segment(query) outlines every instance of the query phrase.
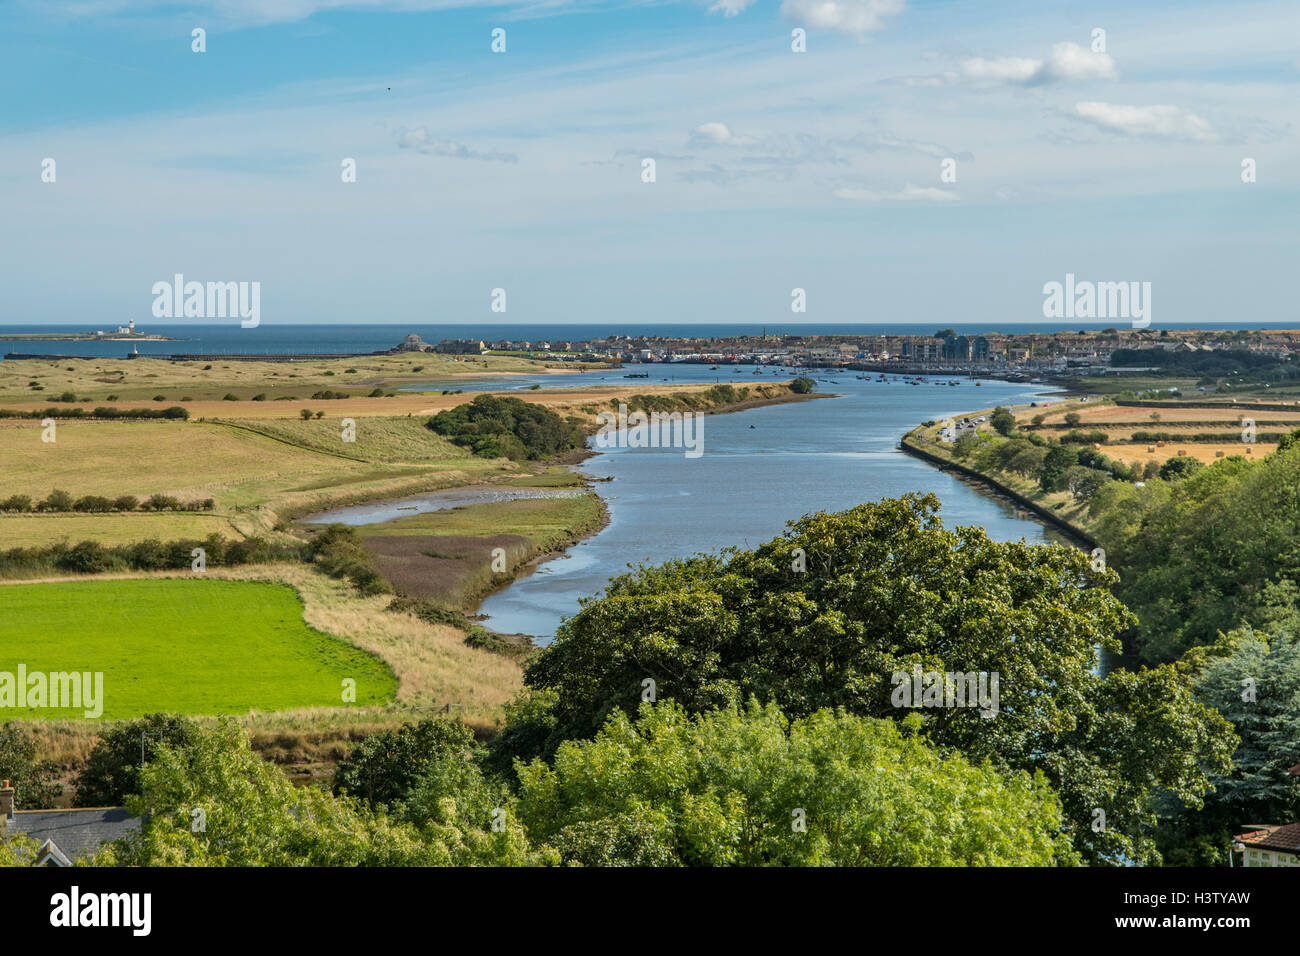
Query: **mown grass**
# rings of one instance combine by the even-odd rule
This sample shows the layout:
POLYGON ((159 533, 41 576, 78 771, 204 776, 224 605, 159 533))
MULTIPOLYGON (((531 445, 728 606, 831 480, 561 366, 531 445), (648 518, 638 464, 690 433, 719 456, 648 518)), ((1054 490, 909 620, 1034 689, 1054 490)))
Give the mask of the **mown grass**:
POLYGON ((355 419, 354 441, 343 442, 341 425, 338 420, 267 419, 231 420, 233 424, 300 447, 330 454, 363 459, 372 462, 417 463, 469 458, 469 452, 456 446, 426 427, 427 417, 370 417, 355 419))
MULTIPOLYGON (((68 390, 102 404, 109 394, 124 400, 149 400, 162 393, 169 399, 220 400, 228 392, 245 399, 264 393, 269 401, 290 394, 306 400, 314 391, 328 389, 365 394, 382 385, 438 381, 485 373, 542 371, 546 364, 512 356, 457 357, 430 353, 313 360, 289 363, 254 361, 210 361, 176 362, 151 358, 50 361, 28 360, 0 363, 0 400, 48 400, 68 390), (43 386, 39 391, 30 387, 32 380, 43 386)), ((186 342, 164 343, 171 350, 183 354, 186 342)), ((58 343, 48 343, 50 352, 58 352, 58 343)))
POLYGON ((214 533, 229 538, 243 537, 232 526, 227 516, 220 515, 161 512, 133 512, 117 514, 81 514, 77 513, 15 514, 0 515, 0 549, 43 547, 62 541, 72 544, 87 540, 93 540, 105 546, 121 545, 154 538, 164 541, 182 539, 203 539, 214 533))
MULTIPOLYGON (((255 748, 304 780, 323 778, 354 742, 367 735, 433 714, 450 714, 465 720, 481 737, 491 733, 501 722, 504 706, 522 687, 522 671, 516 663, 501 655, 467 645, 464 632, 454 627, 427 623, 410 614, 387 612, 390 596, 363 597, 347 584, 300 565, 284 564, 208 570, 208 579, 241 582, 269 582, 294 588, 303 603, 302 618, 308 626, 380 657, 397 677, 396 700, 385 704, 300 707, 274 711, 256 710, 235 717, 251 733, 255 748)), ((37 739, 40 756, 66 769, 67 778, 86 759, 107 722, 44 717, 26 722, 37 739)), ((121 575, 122 580, 165 581, 166 573, 121 575)))
MULTIPOLYGON (((292 588, 265 582, 174 578, 170 579, 88 580, 3 586, 0 590, 0 648, 5 648, 4 669, 14 673, 21 661, 29 672, 103 672, 103 718, 122 719, 159 711, 187 714, 222 714, 344 704, 344 680, 355 681, 355 703, 364 706, 393 700, 398 680, 381 658, 309 626, 303 619, 304 604, 292 588)), ((82 717, 80 710, 48 708, 14 708, 6 717, 47 719, 82 717)))

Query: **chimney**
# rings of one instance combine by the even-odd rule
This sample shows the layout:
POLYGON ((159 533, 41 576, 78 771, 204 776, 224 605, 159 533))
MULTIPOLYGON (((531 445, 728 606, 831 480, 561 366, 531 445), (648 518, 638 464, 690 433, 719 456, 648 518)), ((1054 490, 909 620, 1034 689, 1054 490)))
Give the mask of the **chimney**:
POLYGON ((13 815, 15 806, 15 791, 10 782, 7 778, 0 789, 0 839, 5 838, 7 831, 7 821, 13 815))

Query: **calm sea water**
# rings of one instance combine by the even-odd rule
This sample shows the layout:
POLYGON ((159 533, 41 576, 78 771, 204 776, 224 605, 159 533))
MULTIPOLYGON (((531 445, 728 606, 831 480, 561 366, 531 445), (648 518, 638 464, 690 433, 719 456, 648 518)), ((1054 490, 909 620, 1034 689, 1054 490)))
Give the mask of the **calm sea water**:
MULTIPOLYGON (((857 373, 815 373, 819 389, 839 396, 704 418, 703 456, 687 460, 680 449, 608 449, 585 461, 578 470, 613 481, 593 484, 610 509, 609 526, 488 599, 482 606, 488 627, 503 633, 526 633, 548 643, 562 620, 578 611, 580 598, 598 595, 613 576, 638 563, 657 564, 674 557, 711 552, 730 546, 753 547, 779 534, 790 520, 818 510, 834 511, 911 491, 933 492, 940 498, 945 525, 982 525, 995 540, 1054 541, 1062 538, 1024 515, 1011 505, 897 450, 900 436, 919 422, 1001 404, 1051 400, 1040 387, 963 379, 953 387, 944 376, 913 387, 890 375, 888 383, 857 378, 857 373)), ((468 391, 490 388, 527 390, 536 383, 547 389, 597 384, 631 385, 722 381, 742 385, 791 377, 788 373, 750 366, 638 365, 625 370, 457 383, 468 391), (631 372, 649 374, 649 379, 624 379, 631 372)))

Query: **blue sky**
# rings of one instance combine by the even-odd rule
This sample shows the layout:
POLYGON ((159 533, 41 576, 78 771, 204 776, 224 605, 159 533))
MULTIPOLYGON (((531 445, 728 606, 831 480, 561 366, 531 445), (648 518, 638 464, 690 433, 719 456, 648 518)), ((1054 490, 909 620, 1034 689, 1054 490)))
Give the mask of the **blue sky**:
POLYGON ((157 280, 261 281, 263 322, 914 322, 926 328, 951 322, 1042 322, 1043 284, 1065 278, 1152 282, 1152 323, 1300 320, 1293 287, 1300 220, 1300 5, 1290 2, 1180 3, 961 3, 948 0, 765 0, 485 3, 444 0, 11 0, 0 6, 0 254, 5 264, 0 323, 148 321, 157 280), (507 289, 507 314, 490 312, 492 288, 507 289), (806 289, 808 312, 790 313, 791 289, 806 289), (191 52, 193 28, 207 30, 207 53, 191 52), (490 52, 492 29, 506 30, 506 53, 490 52), (357 182, 341 182, 342 159, 356 160, 357 182), (806 30, 807 53, 790 51, 794 28, 806 30), (56 182, 41 182, 43 159, 55 159, 56 182), (656 160, 656 182, 641 182, 644 159, 656 160), (1255 160, 1257 182, 1241 182, 1245 158, 1255 160), (941 178, 944 160, 955 161, 956 182, 941 178), (1095 28, 1105 29, 1105 52, 1093 51, 1095 28))

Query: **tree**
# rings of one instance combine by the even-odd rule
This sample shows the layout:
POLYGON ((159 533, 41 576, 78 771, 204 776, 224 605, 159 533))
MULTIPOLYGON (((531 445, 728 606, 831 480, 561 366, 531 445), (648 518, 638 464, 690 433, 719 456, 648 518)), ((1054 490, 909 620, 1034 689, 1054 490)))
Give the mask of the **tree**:
POLYGON ((990 417, 990 423, 994 430, 1005 437, 1010 437, 1016 429, 1016 422, 1013 413, 1004 407, 997 406, 990 417))
POLYGON ((939 751, 892 722, 823 710, 789 723, 778 707, 751 702, 743 708, 731 707, 692 716, 674 702, 642 703, 636 722, 620 711, 612 714, 593 740, 564 742, 550 767, 539 759, 520 769, 519 813, 532 839, 560 846, 564 860, 589 865, 824 865, 857 866, 1047 865, 1077 861, 1063 835, 1060 805, 1041 774, 1003 773, 939 751))
POLYGON ((138 795, 142 760, 147 763, 162 745, 183 747, 193 739, 197 726, 192 720, 183 716, 156 713, 113 726, 101 735, 74 784, 76 793, 74 805, 80 807, 122 806, 130 795, 138 795))
POLYGON ((1197 459, 1189 457, 1175 457, 1166 461, 1159 469, 1158 477, 1167 481, 1177 481, 1187 477, 1204 466, 1197 459))
POLYGON ((520 399, 483 394, 475 397, 471 402, 440 412, 427 422, 427 427, 458 445, 470 448, 475 455, 492 458, 505 457, 515 460, 548 458, 581 445, 582 435, 579 429, 550 409, 520 399))
POLYGON ((800 376, 790 382, 790 390, 796 394, 807 394, 812 392, 816 386, 815 380, 804 376, 800 376))
POLYGON ((1081 416, 1076 412, 1072 412, 1065 413, 1064 417, 1064 421, 1067 426, 1076 427, 1080 425, 1082 421, 1081 416))
POLYGON ((1044 458, 1039 473, 1039 483, 1042 490, 1048 493, 1061 490, 1064 486, 1065 477, 1068 469, 1078 463, 1077 451, 1063 445, 1057 445, 1050 448, 1044 458))
POLYGON ((58 768, 51 762, 38 759, 37 739, 23 723, 9 722, 0 726, 0 781, 9 780, 14 788, 19 807, 25 809, 36 809, 52 807, 55 799, 63 792, 58 780, 58 768))
POLYGON ((1300 817, 1300 791, 1288 769, 1300 763, 1300 640, 1292 633, 1271 634, 1243 627, 1221 636, 1213 646, 1195 648, 1183 658, 1192 668, 1195 693, 1204 704, 1215 709, 1228 720, 1242 740, 1234 754, 1232 772, 1213 777, 1214 792, 1207 796, 1204 809, 1194 813, 1171 807, 1160 836, 1171 862, 1183 865, 1223 865, 1231 835, 1246 821, 1293 821, 1300 817))
POLYGON ((1086 501, 1093 497, 1102 486, 1111 480, 1109 474, 1095 468, 1079 466, 1074 466, 1067 469, 1064 479, 1064 485, 1076 501, 1086 501))
POLYGON ((797 719, 823 708, 841 707, 858 716, 903 717, 891 701, 892 677, 922 664, 924 671, 999 674, 1003 707, 992 720, 967 707, 919 710, 922 731, 931 742, 1011 770, 1044 771, 1063 801, 1074 843, 1090 860, 1154 860, 1152 795, 1162 787, 1193 803, 1207 789, 1206 773, 1225 764, 1232 740, 1230 727, 1196 701, 1172 669, 1094 674, 1097 645, 1118 650, 1116 635, 1135 619, 1106 589, 1117 580, 1113 572, 1094 570, 1088 554, 1068 547, 992 542, 981 528, 943 529, 935 496, 907 495, 835 514, 817 513, 792 522, 786 534, 755 549, 645 566, 613 579, 602 598, 587 601, 526 668, 525 685, 544 695, 496 745, 526 759, 553 754, 564 740, 591 737, 615 709, 633 712, 648 685, 692 714, 737 705, 751 695, 797 719), (1107 808, 1106 832, 1091 832, 1092 810, 1107 808))
POLYGON ((373 808, 387 807, 404 800, 432 765, 445 760, 465 762, 473 752, 475 741, 471 729, 458 719, 430 718, 392 730, 369 735, 336 766, 333 789, 336 794, 347 793, 364 800, 373 808))
MULTIPOLYGON (((507 865, 547 861, 544 855, 530 852, 517 822, 495 831, 491 819, 444 824, 433 821, 423 828, 393 820, 350 797, 337 797, 313 785, 295 788, 278 768, 259 757, 249 746, 246 733, 226 718, 214 729, 201 728, 185 748, 161 747, 142 775, 143 797, 130 797, 127 809, 146 818, 141 831, 107 846, 94 858, 97 865, 165 866, 415 866, 480 864, 507 865)), ((455 818, 454 805, 446 809, 455 818)))

